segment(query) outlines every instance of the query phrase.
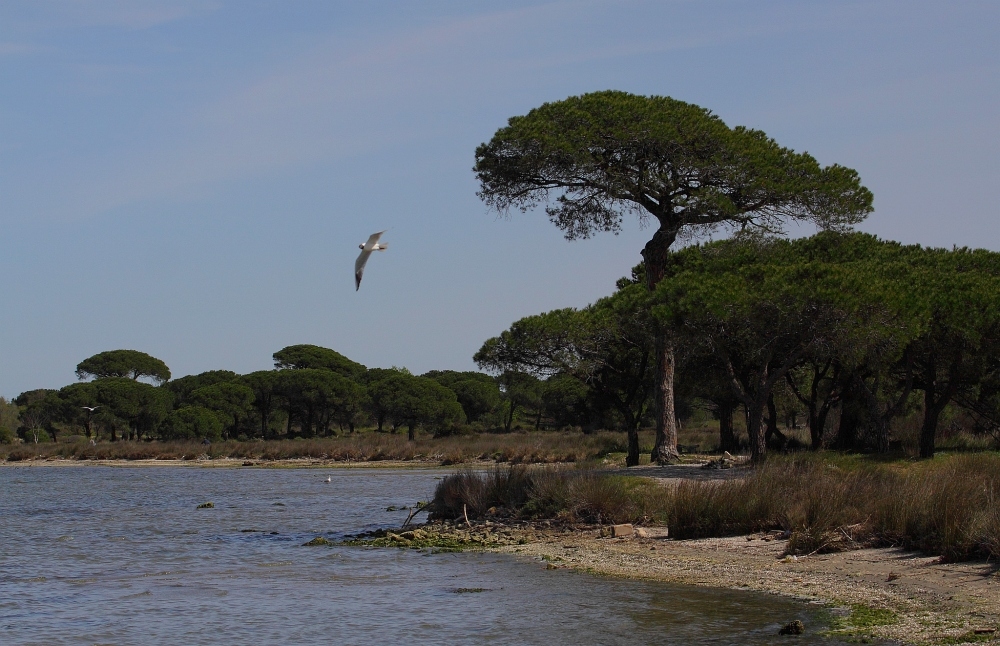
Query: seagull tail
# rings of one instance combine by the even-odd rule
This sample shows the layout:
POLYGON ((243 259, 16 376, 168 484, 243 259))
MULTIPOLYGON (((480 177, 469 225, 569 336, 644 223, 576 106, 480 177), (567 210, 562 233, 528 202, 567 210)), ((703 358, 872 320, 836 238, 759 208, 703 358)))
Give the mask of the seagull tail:
POLYGON ((378 248, 379 251, 383 251, 387 249, 388 245, 388 243, 379 243, 378 248))

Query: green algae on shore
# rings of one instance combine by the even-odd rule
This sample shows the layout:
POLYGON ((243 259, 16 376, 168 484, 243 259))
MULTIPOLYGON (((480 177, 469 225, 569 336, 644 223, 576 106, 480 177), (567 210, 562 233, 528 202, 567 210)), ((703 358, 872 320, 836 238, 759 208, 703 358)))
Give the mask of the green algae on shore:
POLYGON ((508 528, 495 526, 478 526, 466 529, 445 525, 430 527, 426 526, 398 532, 382 529, 349 537, 337 544, 348 546, 388 547, 418 549, 428 549, 435 553, 483 550, 507 545, 524 544, 527 540, 518 536, 508 528))

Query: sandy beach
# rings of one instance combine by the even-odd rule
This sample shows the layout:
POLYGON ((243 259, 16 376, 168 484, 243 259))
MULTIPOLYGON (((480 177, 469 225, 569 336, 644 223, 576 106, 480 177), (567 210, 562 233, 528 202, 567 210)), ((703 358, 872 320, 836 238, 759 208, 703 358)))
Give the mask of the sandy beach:
POLYGON ((835 614, 845 615, 840 630, 857 638, 885 639, 910 644, 1000 642, 1000 635, 990 632, 1000 627, 1000 579, 996 564, 983 562, 941 563, 937 558, 892 548, 866 549, 793 558, 784 556, 787 541, 767 535, 761 535, 695 540, 673 540, 663 537, 664 530, 651 527, 648 538, 601 538, 596 530, 579 531, 541 528, 523 531, 527 544, 500 546, 496 551, 543 559, 551 566, 575 568, 597 574, 730 589, 752 590, 789 596, 830 606, 835 614), (850 608, 857 606, 890 612, 878 613, 854 626, 849 621, 850 608))

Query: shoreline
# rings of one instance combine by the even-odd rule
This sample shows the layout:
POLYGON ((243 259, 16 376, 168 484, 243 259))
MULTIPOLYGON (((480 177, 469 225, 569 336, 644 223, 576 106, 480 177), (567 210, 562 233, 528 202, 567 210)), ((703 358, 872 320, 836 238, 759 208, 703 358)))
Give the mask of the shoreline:
POLYGON ((778 532, 717 538, 682 540, 670 539, 664 527, 633 528, 626 526, 566 525, 550 521, 511 521, 487 520, 470 524, 460 521, 433 522, 408 529, 382 530, 353 537, 343 544, 445 551, 481 551, 503 554, 542 564, 546 570, 573 569, 593 575, 778 595, 828 609, 832 622, 821 627, 805 626, 806 632, 825 634, 850 641, 921 645, 1000 643, 1000 573, 996 564, 979 560, 942 564, 939 558, 897 548, 871 548, 795 557, 785 555, 788 542, 778 532), (624 530, 624 537, 609 536, 624 530))
POLYGON ((171 459, 154 458, 146 459, 94 459, 50 458, 10 461, 0 461, 0 468, 31 467, 84 467, 89 466, 122 467, 136 466, 149 467, 225 468, 326 468, 451 469, 469 466, 475 467, 495 464, 489 461, 442 465, 440 460, 378 460, 356 461, 308 458, 284 458, 271 460, 234 458, 219 458, 171 459))
MULTIPOLYGON (((831 634, 856 640, 877 639, 906 644, 941 644, 1000 643, 1000 566, 983 560, 941 564, 939 558, 897 548, 871 548, 786 558, 787 540, 774 533, 676 541, 667 536, 664 528, 648 527, 645 537, 603 538, 596 527, 558 525, 545 521, 512 525, 480 520, 471 529, 480 539, 464 543, 464 549, 481 549, 545 562, 548 569, 570 568, 598 575, 775 594, 831 608, 837 620, 831 634)), ((315 458, 290 458, 271 460, 246 460, 237 458, 102 460, 48 458, 0 463, 0 467, 110 467, 403 469, 445 471, 463 467, 490 468, 494 461, 442 465, 438 460, 341 461, 315 458)), ((638 467, 633 474, 661 480, 740 477, 741 468, 724 471, 702 470, 693 464, 668 467, 638 467)), ((423 530, 453 539, 456 532, 470 534, 462 528, 434 523, 422 526, 423 530)))
POLYGON ((569 568, 600 575, 775 594, 831 608, 835 616, 841 616, 831 634, 852 639, 877 639, 906 644, 1000 643, 1000 576, 996 564, 980 561, 941 563, 938 558, 896 548, 871 548, 794 558, 784 556, 787 540, 765 535, 686 540, 657 537, 657 527, 648 528, 649 537, 601 538, 596 530, 535 528, 512 531, 524 543, 489 546, 487 551, 543 560, 548 568, 569 568))

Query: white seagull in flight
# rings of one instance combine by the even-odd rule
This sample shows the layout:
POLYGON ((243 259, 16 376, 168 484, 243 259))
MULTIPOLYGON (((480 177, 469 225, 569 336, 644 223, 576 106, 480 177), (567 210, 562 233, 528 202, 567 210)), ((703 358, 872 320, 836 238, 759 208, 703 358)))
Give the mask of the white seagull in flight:
POLYGON ((366 242, 358 246, 362 250, 355 263, 355 275, 356 291, 359 290, 365 265, 369 257, 374 250, 383 251, 387 248, 387 244, 378 244, 378 240, 386 230, 372 234, 366 242))

